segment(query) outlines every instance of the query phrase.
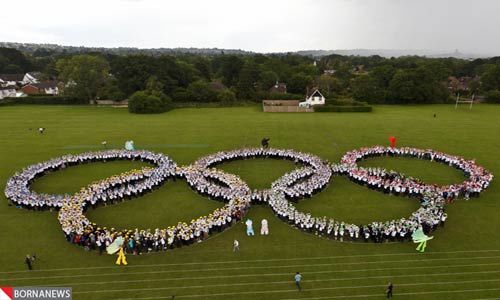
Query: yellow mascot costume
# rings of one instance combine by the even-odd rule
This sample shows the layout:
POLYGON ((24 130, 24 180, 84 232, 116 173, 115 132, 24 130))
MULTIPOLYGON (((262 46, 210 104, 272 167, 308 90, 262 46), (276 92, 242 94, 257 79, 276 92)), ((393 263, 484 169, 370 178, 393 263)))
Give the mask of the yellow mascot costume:
POLYGON ((123 249, 124 241, 124 240, 120 233, 119 236, 115 239, 113 243, 110 244, 107 248, 107 253, 111 255, 117 253, 118 257, 115 264, 119 265, 124 264, 122 265, 127 265, 126 257, 123 249))
POLYGON ((116 261, 117 266, 118 265, 122 265, 120 264, 126 265, 128 264, 126 260, 126 258, 123 248, 119 248, 121 249, 118 252, 118 257, 116 261))

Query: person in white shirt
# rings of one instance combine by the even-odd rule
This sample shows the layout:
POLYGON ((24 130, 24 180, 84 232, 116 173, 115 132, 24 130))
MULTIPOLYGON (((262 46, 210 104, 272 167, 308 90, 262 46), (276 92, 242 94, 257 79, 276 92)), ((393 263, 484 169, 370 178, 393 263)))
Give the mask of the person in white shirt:
POLYGON ((239 247, 239 241, 235 239, 233 242, 233 252, 235 252, 240 250, 239 247))
POLYGON ((263 235, 267 235, 269 234, 268 223, 267 219, 262 219, 261 224, 261 229, 260 234, 263 235))

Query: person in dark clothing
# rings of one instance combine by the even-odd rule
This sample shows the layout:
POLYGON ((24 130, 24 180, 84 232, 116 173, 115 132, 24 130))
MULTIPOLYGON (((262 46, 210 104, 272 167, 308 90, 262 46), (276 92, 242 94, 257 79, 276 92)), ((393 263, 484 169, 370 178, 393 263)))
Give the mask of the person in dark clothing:
POLYGON ((32 264, 32 260, 29 254, 27 256, 26 254, 25 263, 28 267, 29 270, 32 270, 33 269, 32 264))
POLYGON ((392 282, 389 282, 389 283, 387 287, 386 294, 387 298, 392 298, 393 294, 393 286, 392 282))
POLYGON ((269 140, 271 139, 267 138, 263 138, 261 141, 261 144, 263 148, 268 148, 269 146, 269 140))

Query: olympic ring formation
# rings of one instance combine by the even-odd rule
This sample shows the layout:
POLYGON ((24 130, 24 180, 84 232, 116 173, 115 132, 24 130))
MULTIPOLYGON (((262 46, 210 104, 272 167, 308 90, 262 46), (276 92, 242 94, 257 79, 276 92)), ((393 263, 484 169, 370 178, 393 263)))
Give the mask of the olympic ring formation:
POLYGON ((361 240, 379 242, 387 240, 409 240, 413 232, 421 227, 428 232, 433 230, 446 220, 445 204, 451 199, 463 196, 467 199, 478 196, 492 181, 493 175, 473 161, 429 149, 397 148, 376 146, 349 151, 342 158, 340 164, 332 164, 314 155, 287 149, 247 148, 219 152, 201 158, 189 166, 179 167, 169 156, 144 150, 111 150, 64 156, 29 166, 17 173, 8 180, 5 190, 6 197, 15 205, 28 209, 59 209, 58 218, 68 241, 90 248, 111 243, 118 235, 125 235, 128 247, 138 243, 144 249, 166 250, 206 239, 212 233, 221 231, 242 220, 252 203, 268 204, 279 218, 300 229, 317 235, 339 240, 361 240), (154 230, 118 230, 100 227, 85 217, 84 212, 90 207, 122 201, 155 190, 169 179, 184 178, 192 189, 201 194, 225 203, 223 207, 217 209, 207 216, 202 216, 188 223, 180 222, 176 225, 154 230), (375 190, 418 199, 420 203, 419 209, 406 218, 382 222, 373 222, 364 225, 352 224, 327 217, 315 217, 296 209, 294 203, 305 197, 310 197, 327 186, 332 176, 346 176, 354 182, 375 190), (30 189, 30 183, 49 172, 84 163, 111 160, 140 160, 149 163, 153 166, 130 171, 91 184, 72 195, 59 195, 36 193, 30 189), (440 162, 463 171, 467 179, 461 183, 444 186, 429 184, 393 171, 380 168, 365 168, 357 165, 358 161, 375 156, 404 156, 440 162), (252 191, 240 177, 214 168, 219 164, 232 160, 253 158, 257 157, 292 160, 300 167, 273 182, 269 189, 252 191))

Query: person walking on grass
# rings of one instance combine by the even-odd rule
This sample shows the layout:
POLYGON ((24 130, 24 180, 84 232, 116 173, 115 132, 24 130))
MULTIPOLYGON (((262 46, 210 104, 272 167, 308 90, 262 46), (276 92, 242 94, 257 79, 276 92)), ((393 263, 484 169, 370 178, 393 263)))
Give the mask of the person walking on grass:
POLYGON ((389 282, 389 283, 386 290, 386 294, 387 298, 392 298, 393 294, 393 286, 392 282, 389 282))
POLYGON ((33 269, 32 264, 32 259, 29 254, 27 255, 26 255, 25 259, 25 263, 30 271, 31 270, 33 269))
POLYGON ((233 243, 233 252, 235 252, 239 251, 239 241, 235 239, 233 243))
POLYGON ((302 274, 301 276, 300 272, 296 272, 295 276, 294 276, 296 287, 297 285, 298 291, 301 291, 301 284, 302 274))

